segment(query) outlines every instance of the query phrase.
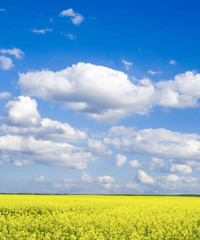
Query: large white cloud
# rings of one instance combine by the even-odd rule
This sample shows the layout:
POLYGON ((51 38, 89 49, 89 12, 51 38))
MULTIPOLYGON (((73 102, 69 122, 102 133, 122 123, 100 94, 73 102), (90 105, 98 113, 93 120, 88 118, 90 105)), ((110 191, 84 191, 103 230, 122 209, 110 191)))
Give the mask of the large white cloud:
POLYGON ((144 79, 135 85, 129 80, 127 75, 122 72, 101 66, 98 66, 87 63, 79 63, 58 72, 55 72, 47 70, 23 73, 19 74, 19 82, 23 94, 31 96, 37 96, 52 101, 67 103, 66 106, 73 109, 86 114, 90 117, 102 122, 115 122, 121 118, 129 115, 133 113, 146 114, 151 109, 154 93, 154 87, 148 79, 144 79))
POLYGON ((80 169, 84 169, 87 167, 87 163, 95 159, 93 155, 89 152, 85 151, 83 148, 74 146, 69 144, 44 140, 37 140, 29 135, 29 137, 25 136, 18 136, 9 135, 5 136, 0 136, 0 152, 2 155, 6 155, 10 157, 11 161, 17 158, 18 162, 25 160, 29 160, 30 162, 41 163, 47 165, 74 168, 80 169))
POLYGON ((198 100, 200 97, 200 75, 189 71, 183 74, 176 75, 174 80, 162 81, 155 83, 147 79, 143 79, 134 83, 129 79, 128 75, 120 71, 105 67, 82 62, 57 72, 46 70, 23 73, 19 74, 19 83, 23 94, 31 96, 37 96, 52 101, 64 103, 67 107, 86 114, 91 118, 101 122, 111 123, 116 122, 122 118, 134 114, 138 114, 143 115, 149 113, 153 106, 171 107, 176 108, 195 107, 199 105, 198 100))
POLYGON ((108 145, 112 145, 118 150, 126 152, 132 152, 134 153, 152 155, 156 157, 172 158, 185 160, 189 160, 191 159, 196 160, 200 160, 200 136, 196 134, 187 134, 176 132, 171 131, 163 128, 157 129, 149 129, 137 130, 133 128, 129 127, 119 126, 114 126, 116 127, 111 127, 107 135, 104 139, 104 143, 108 145))
POLYGON ((21 166, 33 162, 49 165, 60 166, 72 168, 83 169, 87 167, 87 163, 95 159, 94 154, 87 149, 82 147, 78 147, 65 142, 68 141, 75 142, 87 139, 87 134, 83 131, 77 129, 73 129, 69 124, 51 120, 51 119, 41 117, 37 109, 37 102, 29 97, 21 96, 8 102, 5 107, 5 115, 1 117, 3 124, 0 129, 7 135, 0 137, 0 162, 12 162, 17 166, 21 166))

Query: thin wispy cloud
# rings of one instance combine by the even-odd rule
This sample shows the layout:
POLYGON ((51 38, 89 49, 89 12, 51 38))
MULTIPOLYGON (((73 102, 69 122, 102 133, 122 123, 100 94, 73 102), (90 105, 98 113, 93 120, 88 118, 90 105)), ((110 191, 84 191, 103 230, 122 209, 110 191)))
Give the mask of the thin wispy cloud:
POLYGON ((77 39, 77 36, 71 33, 60 33, 63 35, 67 38, 71 40, 73 40, 77 39))
POLYGON ((131 62, 127 62, 129 61, 122 60, 122 62, 125 66, 127 70, 134 64, 131 62))
POLYGON ((163 71, 158 71, 148 70, 148 72, 147 73, 151 75, 161 74, 162 72, 163 71))
POLYGON ((46 32, 51 32, 54 30, 47 28, 43 29, 33 29, 32 32, 38 34, 46 34, 46 32))
POLYGON ((17 48, 12 48, 14 49, 2 49, 1 48, 0 53, 5 54, 14 55, 16 59, 22 59, 24 55, 24 52, 17 48))

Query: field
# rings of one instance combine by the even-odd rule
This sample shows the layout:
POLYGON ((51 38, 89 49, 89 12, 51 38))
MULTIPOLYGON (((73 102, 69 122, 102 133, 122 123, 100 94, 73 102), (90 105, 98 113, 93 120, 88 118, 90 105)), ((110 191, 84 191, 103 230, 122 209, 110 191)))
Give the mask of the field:
POLYGON ((91 239, 118 239, 120 240, 127 239, 200 239, 200 198, 196 197, 146 196, 103 196, 71 195, 67 196, 57 195, 0 195, 0 239, 17 239, 80 239, 84 240, 91 239))

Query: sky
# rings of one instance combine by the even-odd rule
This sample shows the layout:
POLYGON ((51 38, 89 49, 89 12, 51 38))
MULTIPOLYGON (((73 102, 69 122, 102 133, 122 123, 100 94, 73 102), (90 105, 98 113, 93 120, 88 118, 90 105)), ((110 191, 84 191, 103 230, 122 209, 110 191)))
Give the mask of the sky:
POLYGON ((0 7, 0 183, 0 193, 51 193, 74 194, 200 194, 200 84, 200 21, 199 16, 200 2, 193 0, 188 1, 132 0, 117 1, 109 0, 72 0, 64 1, 28 0, 0 0, 0 7))

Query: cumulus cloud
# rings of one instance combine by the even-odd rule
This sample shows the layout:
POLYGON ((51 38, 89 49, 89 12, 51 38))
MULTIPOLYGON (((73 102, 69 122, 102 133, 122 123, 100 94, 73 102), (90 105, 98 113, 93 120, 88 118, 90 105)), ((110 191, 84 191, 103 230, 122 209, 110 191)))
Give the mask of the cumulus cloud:
POLYGON ((115 179, 112 177, 107 175, 99 176, 92 176, 86 172, 84 171, 81 176, 82 177, 76 178, 67 178, 63 180, 56 180, 49 182, 46 181, 46 185, 52 187, 51 192, 65 193, 92 194, 106 194, 115 193, 119 192, 124 189, 123 186, 118 185, 120 184, 115 183, 115 179))
POLYGON ((44 176, 39 176, 41 177, 36 177, 35 176, 34 181, 39 182, 44 182, 45 178, 44 176))
POLYGON ((180 179, 179 178, 177 175, 171 174, 166 177, 167 181, 172 182, 174 182, 180 179))
POLYGON ((172 174, 167 175, 163 176, 158 176, 154 178, 150 177, 143 171, 138 174, 136 179, 124 184, 118 184, 115 179, 110 176, 100 176, 94 177, 85 172, 82 174, 81 178, 70 179, 70 178, 59 181, 53 181, 50 185, 48 182, 48 186, 52 185, 54 191, 62 193, 90 193, 109 194, 113 193, 118 194, 122 193, 127 194, 172 194, 176 193, 181 194, 189 193, 194 194, 199 194, 200 181, 198 178, 190 177, 182 177, 172 174), (138 177, 140 175, 140 180, 138 177))
POLYGON ((167 166, 162 158, 154 157, 152 157, 150 161, 147 162, 146 166, 147 166, 149 170, 154 170, 163 172, 168 171, 169 171, 169 167, 167 166))
POLYGON ((127 62, 129 61, 122 60, 122 64, 123 62, 127 70, 134 64, 131 62, 127 62))
POLYGON ((58 72, 54 72, 47 70, 24 73, 19 74, 19 81, 23 94, 31 96, 36 96, 53 101, 65 103, 67 107, 88 115, 89 117, 101 122, 113 123, 124 117, 134 113, 145 114, 151 109, 152 103, 152 99, 154 92, 154 88, 148 79, 144 79, 137 85, 135 85, 129 80, 127 75, 122 72, 101 66, 98 66, 87 63, 79 63, 58 72))
POLYGON ((116 166, 120 167, 125 164, 127 159, 126 156, 119 154, 118 153, 115 157, 115 162, 116 166))
POLYGON ((78 25, 84 20, 84 18, 81 14, 74 12, 74 11, 71 7, 70 9, 64 10, 58 15, 61 17, 70 17, 73 24, 78 25))
POLYGON ((98 182, 102 184, 105 188, 110 188, 115 181, 115 179, 113 177, 109 176, 105 175, 107 176, 100 176, 96 178, 98 182))
POLYGON ((48 118, 41 118, 41 117, 37 109, 37 102, 29 97, 20 96, 13 100, 8 102, 4 108, 4 116, 0 119, 5 123, 1 127, 1 129, 8 134, 15 135, 25 135, 29 136, 30 135, 37 139, 52 140, 57 140, 61 141, 64 140, 73 141, 77 141, 82 139, 86 139, 87 136, 85 132, 83 131, 73 129, 69 124, 65 123, 61 123, 57 121, 54 121, 48 118))
POLYGON ((66 123, 62 123, 46 118, 41 118, 41 117, 37 109, 37 102, 29 97, 19 96, 19 97, 7 103, 4 110, 4 116, 0 117, 4 124, 1 126, 1 130, 8 135, 0 136, 0 154, 8 156, 10 160, 9 161, 14 163, 17 166, 21 166, 33 162, 57 166, 81 169, 85 169, 88 162, 95 160, 94 156, 88 149, 71 145, 65 142, 67 140, 73 142, 86 139, 87 137, 86 132, 74 129, 66 123))
POLYGON ((4 115, 3 120, 6 124, 10 125, 27 127, 28 126, 35 126, 39 125, 40 120, 40 116, 37 110, 37 104, 35 100, 28 97, 25 97, 21 96, 16 99, 8 102, 5 107, 4 109, 5 113, 5 117, 4 115))
POLYGON ((12 158, 19 160, 27 159, 31 162, 39 163, 47 165, 64 167, 80 169, 84 169, 87 167, 87 163, 94 160, 94 156, 90 153, 84 150, 83 148, 74 146, 66 143, 55 142, 47 140, 37 140, 31 136, 25 136, 8 135, 0 137, 0 152, 4 153, 10 157, 12 162, 12 158))
POLYGON ((37 71, 24 73, 19 73, 19 84, 24 95, 35 96, 48 100, 56 102, 64 103, 66 107, 87 115, 89 117, 101 122, 110 123, 114 123, 125 117, 135 114, 145 115, 149 113, 155 106, 177 108, 195 107, 199 106, 200 92, 200 74, 189 71, 185 73, 176 75, 173 80, 153 82, 148 79, 143 79, 139 81, 133 82, 129 79, 128 75, 120 71, 114 70, 106 67, 94 65, 89 63, 79 63, 60 71, 56 72, 48 70, 37 71))
POLYGON ((143 165, 137 160, 133 160, 129 162, 130 167, 135 168, 141 167, 143 165))
POLYGON ((4 70, 10 70, 13 66, 14 68, 14 65, 11 58, 4 56, 0 56, 0 68, 4 70))
POLYGON ((118 151, 120 150, 126 152, 131 152, 139 154, 149 154, 155 157, 160 158, 172 158, 186 160, 200 160, 200 136, 196 134, 187 134, 171 131, 163 128, 157 129, 149 129, 137 130, 133 128, 129 127, 120 126, 110 127, 108 134, 104 138, 103 142, 107 145, 113 145, 118 151))
POLYGON ((198 192, 198 190, 200 186, 200 182, 198 178, 190 177, 180 177, 176 175, 172 174, 170 174, 166 176, 160 176, 156 178, 155 183, 155 188, 160 192, 167 193, 167 194, 172 193, 176 193, 183 194, 185 193, 190 194, 188 193, 197 194, 198 192))
POLYGON ((5 54, 14 55, 16 59, 22 59, 24 55, 23 51, 21 51, 21 50, 17 48, 12 48, 14 49, 2 49, 1 48, 0 53, 5 54))
POLYGON ((145 184, 154 184, 154 180, 151 176, 147 175, 147 173, 145 171, 141 170, 139 170, 138 173, 138 177, 139 181, 145 184))
POLYGON ((45 34, 47 32, 51 32, 54 30, 47 28, 43 29, 33 29, 32 32, 38 34, 45 34))
POLYGON ((140 173, 138 170, 138 174, 137 177, 125 185, 126 191, 133 194, 137 193, 158 194, 175 194, 173 193, 180 194, 198 194, 199 189, 200 185, 200 179, 193 177, 181 177, 174 174, 171 174, 163 176, 157 176, 153 178, 147 175, 144 171, 140 170, 140 173))
POLYGON ((92 139, 88 139, 88 150, 96 155, 103 156, 111 156, 112 152, 105 146, 101 140, 92 139))
POLYGON ((172 164, 171 169, 170 167, 170 172, 177 172, 183 174, 190 174, 192 173, 192 169, 191 167, 184 164, 172 164))

